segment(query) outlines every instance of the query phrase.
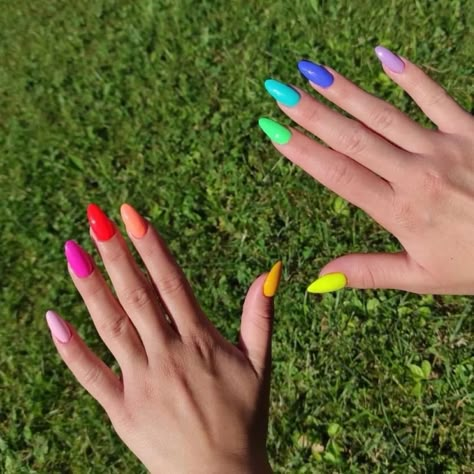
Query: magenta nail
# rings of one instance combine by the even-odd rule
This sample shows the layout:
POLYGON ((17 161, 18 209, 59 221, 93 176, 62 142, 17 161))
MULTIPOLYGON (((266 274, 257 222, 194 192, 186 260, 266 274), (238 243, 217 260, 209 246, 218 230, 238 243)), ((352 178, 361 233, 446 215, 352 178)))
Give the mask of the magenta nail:
POLYGON ((70 340, 71 336, 71 332, 69 328, 65 322, 58 314, 53 311, 46 311, 46 320, 51 333, 55 339, 62 343, 66 343, 70 340))
POLYGON ((401 73, 404 71, 405 65, 403 61, 395 54, 386 48, 382 46, 378 46, 374 49, 376 54, 381 63, 393 72, 397 73, 401 73))
POLYGON ((92 273, 93 269, 92 261, 89 255, 73 240, 70 240, 65 243, 65 252, 66 258, 75 275, 80 278, 84 278, 88 276, 92 273))

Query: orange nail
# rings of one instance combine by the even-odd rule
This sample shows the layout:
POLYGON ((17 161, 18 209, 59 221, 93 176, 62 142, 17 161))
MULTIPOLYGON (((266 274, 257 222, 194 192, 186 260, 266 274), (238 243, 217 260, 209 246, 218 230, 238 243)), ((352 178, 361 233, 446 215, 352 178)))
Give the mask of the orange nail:
POLYGON ((146 234, 148 227, 148 223, 133 207, 128 204, 124 203, 121 207, 120 212, 121 212, 121 216, 128 232, 134 237, 138 239, 142 238, 146 234))
POLYGON ((272 268, 268 274, 264 282, 263 291, 264 295, 268 297, 272 297, 276 294, 280 282, 282 267, 282 263, 283 262, 279 261, 274 264, 272 268))

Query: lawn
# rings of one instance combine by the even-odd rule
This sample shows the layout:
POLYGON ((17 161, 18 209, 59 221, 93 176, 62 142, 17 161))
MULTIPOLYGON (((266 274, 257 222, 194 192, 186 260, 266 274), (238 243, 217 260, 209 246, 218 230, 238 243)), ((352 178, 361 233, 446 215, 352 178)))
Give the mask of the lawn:
POLYGON ((128 201, 153 221, 166 238, 189 277, 205 311, 227 337, 235 339, 244 294, 252 279, 281 257, 285 266, 281 290, 277 296, 269 450, 275 473, 474 473, 474 423, 473 298, 411 295, 396 291, 343 291, 337 294, 304 299, 304 290, 327 260, 349 251, 397 250, 397 242, 362 212, 345 203, 277 154, 256 124, 262 114, 288 123, 262 86, 268 76, 308 88, 295 67, 302 56, 333 67, 367 89, 426 123, 416 105, 384 75, 371 49, 380 42, 420 64, 464 106, 472 110, 473 38, 467 33, 474 23, 472 3, 467 0, 332 1, 314 0, 111 1, 3 0, 0 7, 0 321, 0 473, 141 473, 146 472, 115 435, 101 409, 76 382, 57 356, 43 318, 46 309, 55 308, 74 324, 96 352, 111 362, 67 274, 62 248, 64 241, 74 237, 93 253, 85 217, 86 204, 96 201, 117 221, 121 202, 128 201))

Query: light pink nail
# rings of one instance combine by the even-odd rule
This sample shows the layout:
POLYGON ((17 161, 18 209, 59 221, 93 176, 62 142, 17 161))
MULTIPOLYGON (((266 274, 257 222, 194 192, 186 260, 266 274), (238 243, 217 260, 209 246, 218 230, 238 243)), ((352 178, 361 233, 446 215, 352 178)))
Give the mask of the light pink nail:
POLYGON ((384 65, 390 70, 394 72, 399 74, 404 71, 405 65, 403 61, 395 54, 393 52, 382 46, 378 46, 375 48, 375 52, 378 58, 381 62, 384 65))
POLYGON ((71 332, 69 328, 65 322, 58 314, 50 310, 46 312, 46 320, 50 330, 52 334, 58 341, 62 343, 66 343, 70 340, 71 336, 71 332))

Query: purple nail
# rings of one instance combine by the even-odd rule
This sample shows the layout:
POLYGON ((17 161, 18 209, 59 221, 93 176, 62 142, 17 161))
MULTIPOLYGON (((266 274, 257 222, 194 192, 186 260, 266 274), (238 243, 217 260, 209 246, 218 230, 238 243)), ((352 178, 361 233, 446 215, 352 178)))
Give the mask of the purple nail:
POLYGON ((93 267, 91 259, 87 253, 73 240, 70 240, 65 243, 65 252, 66 258, 75 275, 80 278, 84 278, 90 275, 93 271, 93 267))
POLYGON ((393 72, 397 73, 401 73, 404 71, 405 65, 403 61, 395 54, 386 48, 382 46, 378 46, 375 48, 375 52, 380 62, 393 72))
POLYGON ((46 314, 46 320, 50 330, 52 334, 59 342, 63 343, 67 343, 71 337, 71 333, 69 328, 65 322, 58 314, 54 312, 49 310, 46 314))

